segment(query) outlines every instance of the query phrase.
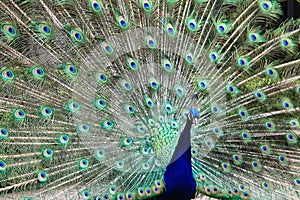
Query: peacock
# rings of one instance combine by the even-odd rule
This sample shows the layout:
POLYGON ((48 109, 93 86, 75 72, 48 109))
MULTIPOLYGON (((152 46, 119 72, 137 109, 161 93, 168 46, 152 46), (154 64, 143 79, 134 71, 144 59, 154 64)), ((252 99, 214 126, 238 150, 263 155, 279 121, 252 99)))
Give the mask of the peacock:
POLYGON ((294 18, 286 19, 282 1, 272 0, 0 0, 0 199, 29 200, 45 199, 117 200, 135 200, 148 199, 181 200, 196 198, 279 200, 300 198, 300 19, 294 18))

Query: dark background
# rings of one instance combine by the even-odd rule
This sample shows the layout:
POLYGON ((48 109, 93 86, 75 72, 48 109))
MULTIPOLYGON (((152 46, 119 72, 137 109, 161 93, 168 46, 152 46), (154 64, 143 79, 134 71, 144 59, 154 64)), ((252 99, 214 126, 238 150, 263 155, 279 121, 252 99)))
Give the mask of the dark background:
POLYGON ((297 2, 297 0, 288 0, 284 2, 281 2, 282 7, 284 11, 284 16, 283 14, 282 19, 283 21, 289 18, 293 18, 295 19, 300 17, 300 3, 297 2))

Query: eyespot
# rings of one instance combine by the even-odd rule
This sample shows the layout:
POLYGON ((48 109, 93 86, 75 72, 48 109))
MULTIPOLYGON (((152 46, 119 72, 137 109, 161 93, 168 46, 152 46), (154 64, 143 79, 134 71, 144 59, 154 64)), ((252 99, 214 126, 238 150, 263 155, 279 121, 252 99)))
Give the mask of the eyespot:
POLYGON ((127 192, 126 195, 126 200, 133 200, 135 198, 133 193, 129 192, 127 192))
POLYGON ((58 135, 58 140, 61 145, 67 145, 70 139, 68 135, 60 135, 59 137, 58 135))
POLYGON ((13 39, 17 36, 17 32, 15 27, 10 24, 6 24, 2 25, 2 30, 4 33, 8 38, 8 39, 12 40, 13 39))
POLYGON ((292 46, 293 43, 291 39, 287 38, 282 38, 280 43, 283 48, 286 48, 292 46))
POLYGON ((116 19, 118 24, 121 29, 126 30, 128 29, 128 23, 126 19, 122 16, 118 16, 116 19))
POLYGON ((94 156, 97 160, 101 161, 105 159, 105 150, 103 149, 96 149, 94 152, 94 156))
POLYGON ((152 108, 154 105, 154 103, 152 99, 147 95, 144 97, 144 103, 145 103, 147 107, 152 108))
POLYGON ((107 74, 102 72, 98 72, 96 75, 96 80, 97 78, 98 83, 100 83, 100 85, 105 85, 109 82, 109 78, 107 74))
POLYGON ((212 139, 208 138, 210 139, 205 140, 205 142, 204 142, 206 146, 210 149, 213 149, 215 147, 215 143, 212 139))
POLYGON ((243 159, 241 155, 237 154, 235 154, 232 156, 234 164, 239 165, 241 165, 243 163, 243 159))
POLYGON ((282 102, 282 105, 285 109, 290 110, 294 108, 294 106, 289 99, 285 98, 284 98, 282 102))
POLYGON ((37 176, 39 182, 41 183, 45 183, 46 182, 48 178, 48 174, 45 172, 39 172, 37 176))
POLYGON ((31 74, 34 78, 39 79, 43 79, 45 77, 45 73, 43 69, 40 67, 35 67, 35 66, 31 68, 30 71, 31 74))
POLYGON ((262 186, 263 188, 268 190, 269 189, 271 188, 271 184, 267 182, 262 182, 262 186))
POLYGON ((112 55, 114 52, 114 50, 112 46, 108 43, 104 41, 100 44, 100 45, 104 53, 108 55, 112 55))
POLYGON ((219 136, 219 137, 224 135, 224 130, 223 132, 222 128, 216 127, 212 129, 212 132, 218 136, 219 136))
POLYGON ((140 197, 144 197, 145 196, 145 192, 144 188, 140 187, 138 189, 138 196, 140 197))
POLYGON ((231 165, 228 163, 222 163, 221 165, 225 173, 226 172, 231 172, 231 165))
POLYGON ((1 78, 5 81, 11 83, 14 81, 15 76, 13 72, 14 71, 12 71, 9 69, 4 67, 0 72, 1 72, 1 78))
POLYGON ((192 157, 197 157, 199 152, 198 151, 197 149, 193 147, 192 149, 191 147, 191 153, 192 157))
POLYGON ((193 32, 198 30, 199 28, 198 24, 195 19, 191 18, 186 21, 187 28, 188 26, 189 31, 193 32))
POLYGON ((157 117, 159 123, 163 124, 165 122, 165 118, 161 115, 158 115, 158 119, 157 117))
POLYGON ((155 180, 155 182, 154 183, 156 187, 161 188, 163 187, 163 182, 160 180, 155 180))
POLYGON ((272 8, 272 3, 269 1, 261 1, 260 6, 261 10, 264 11, 270 11, 272 8))
POLYGON ((276 129, 276 125, 271 121, 267 121, 265 124, 266 128, 271 131, 277 130, 276 129))
POLYGON ((254 43, 258 42, 258 41, 260 37, 260 35, 256 33, 249 33, 248 36, 249 41, 254 43))
POLYGON ((88 124, 82 123, 81 123, 77 125, 77 132, 80 132, 78 133, 84 134, 88 133, 90 128, 88 124))
POLYGON ((152 12, 154 8, 153 9, 153 5, 152 1, 146 0, 140 0, 140 4, 144 11, 148 13, 152 12))
POLYGON ((173 24, 168 23, 165 27, 165 31, 167 32, 168 36, 172 37, 176 35, 176 29, 171 25, 173 24))
POLYGON ((154 192, 156 194, 160 194, 162 191, 162 189, 158 187, 154 186, 152 186, 152 192, 154 192))
POLYGON ((232 94, 234 94, 238 93, 238 88, 232 84, 230 84, 226 86, 226 92, 232 94))
POLYGON ((43 37, 50 37, 48 36, 52 35, 52 28, 47 24, 41 23, 43 24, 39 24, 37 30, 38 28, 38 30, 41 34, 43 37))
POLYGON ((174 111, 174 109, 170 102, 166 102, 164 105, 164 108, 167 114, 172 114, 174 111))
POLYGON ((217 51, 213 51, 209 53, 209 57, 212 62, 217 62, 218 61, 220 56, 218 52, 217 51))
POLYGON ((221 106, 220 108, 218 105, 212 105, 211 108, 211 112, 215 114, 218 114, 222 112, 221 106))
POLYGON ((123 138, 121 144, 121 145, 125 147, 129 147, 132 146, 133 141, 132 138, 126 137, 127 138, 123 138))
POLYGON ((84 200, 89 200, 90 198, 90 194, 89 190, 85 190, 81 192, 80 193, 80 194, 84 200))
POLYGON ((77 76, 78 74, 78 70, 74 65, 70 64, 66 64, 64 65, 63 66, 64 72, 69 75, 69 76, 73 78, 77 76))
POLYGON ((174 66, 169 59, 165 58, 164 58, 161 63, 163 69, 168 73, 172 73, 174 70, 174 66))
POLYGON ((154 127, 156 123, 155 120, 154 120, 150 118, 148 120, 148 124, 153 127, 153 125, 154 127))
POLYGON ((185 61, 189 64, 193 64, 194 62, 194 56, 191 52, 187 52, 185 55, 185 61))
POLYGON ((104 120, 103 120, 101 124, 102 127, 107 130, 112 130, 114 128, 115 124, 114 122, 108 119, 104 120))
POLYGON ((131 91, 132 90, 132 86, 131 83, 127 80, 124 79, 120 81, 120 85, 123 90, 127 91, 131 91))
POLYGON ((244 108, 240 109, 239 109, 238 113, 242 119, 243 120, 245 121, 249 119, 250 117, 248 111, 244 108))
POLYGON ((75 112, 73 113, 78 112, 80 111, 80 104, 74 101, 70 101, 67 105, 67 110, 71 112, 75 112))
POLYGON ((125 111, 129 114, 133 114, 137 112, 136 111, 135 107, 131 104, 125 104, 124 107, 125 111))
POLYGON ((151 196, 152 195, 152 191, 151 188, 147 187, 146 189, 145 187, 146 196, 151 196))
POLYGON ((252 160, 251 166, 252 164, 252 168, 255 172, 259 172, 260 171, 262 167, 259 161, 258 160, 254 160, 253 162, 252 160))
POLYGON ((159 81, 158 80, 154 78, 150 78, 148 81, 149 87, 156 91, 159 89, 160 85, 159 81))
POLYGON ((25 119, 27 114, 26 113, 23 109, 14 109, 13 113, 13 117, 17 120, 24 120, 25 119))
POLYGON ((115 165, 116 170, 123 170, 124 169, 124 165, 125 165, 124 161, 117 161, 115 165))
POLYGON ((291 132, 287 132, 285 136, 286 136, 287 143, 291 145, 294 145, 298 143, 298 137, 295 133, 291 132))
POLYGON ((185 91, 184 87, 180 84, 177 84, 176 86, 175 84, 174 91, 177 96, 177 97, 181 98, 185 96, 185 91))
POLYGON ((217 24, 217 32, 220 34, 224 34, 228 32, 228 25, 225 23, 219 23, 221 24, 217 24))
POLYGON ((279 163, 284 166, 288 165, 288 161, 287 157, 283 155, 279 155, 278 158, 279 163))
POLYGON ((89 2, 90 6, 94 13, 99 14, 101 14, 103 10, 103 6, 101 2, 97 0, 89 0, 89 2))
POLYGON ((144 156, 149 156, 150 152, 150 150, 145 146, 141 146, 140 149, 141 154, 144 156))
POLYGON ((299 121, 297 119, 293 119, 289 121, 289 124, 292 125, 290 126, 294 128, 299 127, 299 121))
POLYGON ((104 194, 103 197, 105 200, 111 200, 112 199, 111 195, 107 194, 104 194))
POLYGON ((117 200, 125 200, 125 195, 121 193, 120 192, 117 196, 117 200))
POLYGON ((40 109, 40 113, 43 118, 48 119, 52 117, 53 115, 53 110, 49 107, 41 107, 40 109))
POLYGON ((43 149, 42 153, 43 157, 47 159, 51 159, 53 155, 53 150, 48 148, 44 149, 43 149))
POLYGON ((147 36, 145 39, 147 46, 151 49, 156 49, 157 47, 157 43, 155 39, 151 36, 147 36))
POLYGON ((252 141, 252 137, 251 134, 246 131, 243 131, 241 134, 241 138, 243 139, 244 143, 247 143, 252 141))
POLYGON ((265 144, 264 144, 260 146, 260 149, 263 155, 267 155, 271 154, 271 150, 269 146, 265 144))
POLYGON ((150 167, 149 163, 145 162, 146 163, 142 163, 142 168, 144 171, 148 171, 150 168, 150 167))
POLYGON ((241 195, 240 194, 240 190, 236 188, 233 188, 233 194, 237 196, 241 195))
POLYGON ((155 160, 155 166, 157 167, 161 167, 161 162, 159 160, 155 160))
POLYGON ((143 134, 144 133, 146 132, 146 128, 141 124, 137 124, 136 127, 136 128, 138 132, 143 134))
POLYGON ((3 139, 7 139, 9 134, 8 130, 0 127, 0 140, 3 139))
POLYGON ((279 77, 278 76, 277 70, 276 70, 272 68, 268 67, 267 69, 266 67, 266 72, 265 72, 268 77, 273 78, 279 77))
POLYGON ((5 172, 6 170, 7 165, 6 162, 5 162, 2 160, 0 160, 0 172, 5 172))
POLYGON ((86 159, 79 159, 78 162, 79 168, 82 170, 87 170, 89 166, 89 161, 86 159))
POLYGON ((267 97, 264 92, 263 92, 259 90, 257 90, 254 94, 255 98, 260 101, 261 101, 261 102, 266 100, 267 98, 267 97))
POLYGON ((209 86, 209 81, 207 80, 199 80, 198 83, 199 89, 202 90, 207 90, 209 86))
POLYGON ((241 58, 238 58, 237 63, 239 67, 244 68, 248 67, 249 65, 249 59, 243 57, 239 57, 241 58))
POLYGON ((178 129, 179 127, 179 125, 177 121, 173 120, 173 122, 172 120, 170 124, 172 129, 178 129))
POLYGON ((139 63, 134 59, 130 57, 127 57, 126 62, 129 69, 135 71, 139 69, 139 63))
POLYGON ((115 195, 116 194, 116 190, 117 190, 115 185, 110 185, 108 188, 108 190, 111 195, 115 195))
POLYGON ((94 100, 94 104, 98 109, 102 110, 106 108, 107 107, 107 103, 105 99, 99 97, 94 100))
POLYGON ((78 42, 83 42, 84 40, 84 36, 82 32, 78 30, 73 29, 73 30, 70 31, 70 34, 73 41, 78 42))

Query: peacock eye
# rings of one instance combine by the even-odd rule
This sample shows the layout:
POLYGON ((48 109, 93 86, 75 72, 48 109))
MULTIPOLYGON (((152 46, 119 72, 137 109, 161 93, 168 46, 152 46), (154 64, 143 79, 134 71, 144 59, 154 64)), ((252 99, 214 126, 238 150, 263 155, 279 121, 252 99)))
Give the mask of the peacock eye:
POLYGON ((100 45, 102 49, 104 52, 105 53, 108 55, 112 55, 114 52, 114 50, 112 46, 107 42, 103 41, 100 45))
POLYGON ((87 170, 89 166, 89 161, 86 159, 80 159, 78 160, 79 168, 82 170, 87 170))
POLYGON ((39 172, 38 175, 38 180, 41 184, 42 183, 46 182, 48 178, 48 174, 45 172, 39 172))
POLYGON ((24 120, 25 119, 27 114, 26 113, 23 109, 15 109, 13 113, 15 119, 20 120, 24 120))
POLYGON ((219 57, 219 53, 215 51, 214 51, 210 53, 209 56, 211 61, 214 62, 218 61, 219 57))
POLYGON ((84 37, 82 33, 78 30, 71 30, 71 34, 72 38, 73 38, 77 41, 79 41, 79 42, 83 40, 84 37))
POLYGON ((122 16, 118 16, 116 19, 121 29, 122 28, 124 30, 128 29, 128 23, 126 19, 122 16))
POLYGON ((40 24, 39 27, 40 32, 41 32, 48 35, 52 33, 52 29, 50 28, 51 27, 45 24, 40 24))
POLYGON ((198 30, 198 25, 195 19, 191 18, 186 21, 186 25, 188 26, 189 31, 193 32, 198 30))
POLYGON ((2 25, 2 30, 6 35, 9 40, 11 40, 15 38, 16 38, 17 34, 16 28, 12 25, 10 24, 6 24, 2 25))
POLYGON ((14 81, 15 76, 13 72, 14 71, 9 70, 11 69, 4 68, 0 71, 1 73, 1 78, 5 81, 11 83, 14 81))
POLYGON ((157 47, 156 40, 151 36, 147 36, 145 39, 147 46, 151 49, 155 49, 157 47))
POLYGON ((5 162, 2 160, 0 160, 0 172, 5 172, 6 170, 7 165, 6 162, 5 162))
POLYGON ((126 63, 127 63, 128 68, 134 71, 138 70, 139 68, 139 63, 134 59, 130 57, 127 57, 126 63))
POLYGON ((264 11, 270 11, 273 5, 272 4, 270 1, 262 1, 260 5, 261 9, 264 11))

